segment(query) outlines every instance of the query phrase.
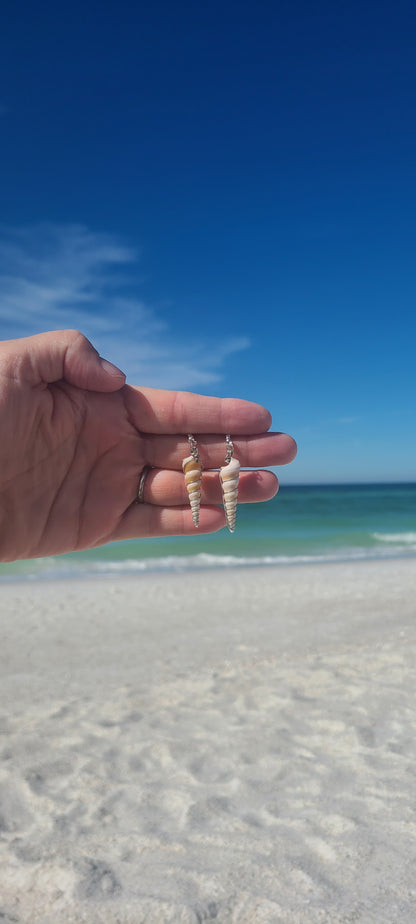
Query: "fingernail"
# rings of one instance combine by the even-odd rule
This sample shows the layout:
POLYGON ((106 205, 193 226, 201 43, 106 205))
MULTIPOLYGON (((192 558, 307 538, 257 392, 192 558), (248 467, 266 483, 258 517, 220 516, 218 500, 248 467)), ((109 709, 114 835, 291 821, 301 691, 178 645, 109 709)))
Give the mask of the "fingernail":
POLYGON ((117 367, 113 364, 107 360, 100 357, 100 362, 102 367, 107 374, 114 376, 121 376, 125 379, 125 374, 117 367))

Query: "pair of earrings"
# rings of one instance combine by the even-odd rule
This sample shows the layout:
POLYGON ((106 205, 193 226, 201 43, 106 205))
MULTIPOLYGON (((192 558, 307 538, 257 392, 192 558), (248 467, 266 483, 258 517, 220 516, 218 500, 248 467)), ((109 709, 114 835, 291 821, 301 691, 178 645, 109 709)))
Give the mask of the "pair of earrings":
MULTIPOLYGON (((223 502, 227 525, 230 532, 234 532, 236 517, 240 464, 238 460, 233 458, 234 448, 230 435, 226 435, 226 450, 225 465, 220 468, 219 474, 222 491, 223 502)), ((201 496, 202 472, 202 464, 199 459, 199 454, 196 441, 192 434, 188 434, 191 455, 184 459, 182 465, 191 508, 194 526, 198 528, 201 496)))

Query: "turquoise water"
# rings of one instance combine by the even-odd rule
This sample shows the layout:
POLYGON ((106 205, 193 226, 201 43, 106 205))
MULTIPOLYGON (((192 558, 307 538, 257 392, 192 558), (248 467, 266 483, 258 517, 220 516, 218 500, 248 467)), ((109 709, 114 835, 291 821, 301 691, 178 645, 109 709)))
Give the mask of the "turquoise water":
POLYGON ((217 568, 226 566, 245 567, 256 564, 262 565, 391 557, 416 557, 416 484, 386 484, 382 485, 365 485, 282 487, 276 498, 266 504, 238 506, 236 531, 232 536, 225 530, 210 536, 196 535, 190 537, 131 541, 110 544, 94 550, 32 561, 0 565, 0 579, 21 578, 26 579, 167 570, 185 570, 199 568, 217 568))

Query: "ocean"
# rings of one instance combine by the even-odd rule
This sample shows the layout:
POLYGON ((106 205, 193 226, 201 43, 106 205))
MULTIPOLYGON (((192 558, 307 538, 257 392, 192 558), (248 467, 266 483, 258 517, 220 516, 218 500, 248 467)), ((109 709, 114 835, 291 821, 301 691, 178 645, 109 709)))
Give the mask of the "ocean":
POLYGON ((132 540, 111 544, 92 550, 53 557, 0 565, 0 580, 32 580, 118 574, 231 567, 269 566, 273 565, 403 557, 416 557, 416 483, 410 484, 386 484, 307 486, 281 486, 279 493, 272 501, 261 504, 238 505, 236 532, 232 535, 225 529, 213 535, 195 535, 188 537, 132 540))

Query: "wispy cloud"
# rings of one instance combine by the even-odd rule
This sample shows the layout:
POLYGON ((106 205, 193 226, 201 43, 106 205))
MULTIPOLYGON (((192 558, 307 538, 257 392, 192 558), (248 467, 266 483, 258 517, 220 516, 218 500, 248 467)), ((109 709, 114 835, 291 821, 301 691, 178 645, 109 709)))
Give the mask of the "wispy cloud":
POLYGON ((63 226, 43 224, 29 229, 0 228, 0 330, 2 339, 24 336, 46 330, 65 328, 77 328, 87 335, 101 353, 123 368, 130 380, 160 387, 193 388, 208 386, 221 380, 225 363, 230 354, 248 348, 249 340, 243 336, 227 339, 219 344, 214 340, 194 338, 185 342, 176 340, 167 320, 157 311, 143 302, 136 294, 139 284, 139 254, 110 235, 94 232, 79 225, 63 226))

